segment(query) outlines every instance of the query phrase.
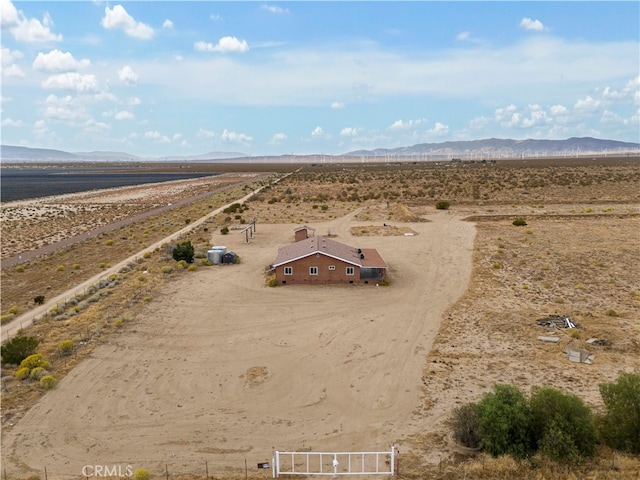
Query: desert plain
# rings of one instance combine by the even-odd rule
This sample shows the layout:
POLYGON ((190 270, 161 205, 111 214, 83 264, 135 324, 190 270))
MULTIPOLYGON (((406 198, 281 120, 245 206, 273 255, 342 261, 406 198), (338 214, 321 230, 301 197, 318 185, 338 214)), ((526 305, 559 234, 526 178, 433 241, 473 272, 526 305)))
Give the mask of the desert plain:
MULTIPOLYGON (((60 382, 46 394, 34 382, 14 380, 15 367, 3 366, 2 468, 8 478, 49 478, 80 478, 85 465, 121 465, 149 469, 154 476, 205 478, 205 467, 214 478, 269 478, 272 471, 257 471, 256 462, 271 462, 273 450, 322 452, 389 451, 392 444, 401 452, 401 476, 408 478, 493 478, 540 478, 508 462, 482 470, 476 453, 456 445, 447 422, 455 406, 478 400, 497 383, 511 383, 527 391, 534 385, 550 385, 579 396, 595 409, 602 408, 597 385, 640 367, 640 164, 637 159, 450 165, 309 165, 294 173, 238 174, 224 186, 212 183, 210 196, 25 262, 23 270, 2 269, 2 314, 15 305, 20 315, 29 316, 35 295, 55 296, 102 271, 109 281, 61 304, 50 305, 24 333, 36 337, 60 382), (268 268, 280 246, 293 241, 293 230, 303 224, 353 247, 376 248, 389 265, 390 285, 268 286, 268 268), (206 220, 182 235, 196 246, 195 268, 181 269, 168 255, 171 241, 142 256, 139 251, 204 216, 206 220), (202 254, 210 245, 223 245, 240 255, 237 265, 206 265, 202 254), (569 316, 579 327, 570 331, 545 329, 535 321, 553 314, 569 316), (592 364, 570 362, 564 352, 569 348, 594 354, 592 364), (216 211, 262 187, 234 213, 216 211), (62 356, 55 348, 61 340, 73 339, 74 353, 62 356), (256 218, 255 234, 248 240, 242 230, 256 218), (128 258, 128 267, 111 273, 110 266, 128 258), (559 337, 558 344, 538 341, 540 335, 559 337), (448 209, 434 208, 439 199, 451 202, 448 209), (513 226, 515 218, 525 219, 527 226, 513 226)), ((122 212, 129 198, 137 213, 195 195, 196 191, 175 184, 125 188, 3 206, 3 258, 30 250, 27 245, 46 234, 49 244, 95 227, 91 209, 122 212), (14 220, 22 208, 29 210, 28 234, 18 228, 4 230, 8 211, 14 220), (53 209, 58 219, 39 230, 38 213, 53 209)), ((594 461, 578 472, 598 471, 605 478, 636 478, 639 459, 621 455, 594 461)), ((197 193, 206 193, 206 179, 199 179, 197 193)))

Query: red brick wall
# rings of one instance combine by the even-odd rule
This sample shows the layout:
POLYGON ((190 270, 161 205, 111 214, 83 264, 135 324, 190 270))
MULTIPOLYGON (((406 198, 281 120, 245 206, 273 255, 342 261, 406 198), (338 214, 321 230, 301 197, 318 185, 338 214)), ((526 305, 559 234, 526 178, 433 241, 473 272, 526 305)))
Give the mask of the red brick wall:
POLYGON ((359 272, 359 267, 321 254, 315 254, 290 263, 276 267, 276 278, 279 284, 283 284, 283 280, 288 284, 311 284, 334 283, 360 283, 359 272), (287 266, 293 267, 293 275, 284 275, 284 268, 287 266), (318 275, 310 275, 308 269, 313 266, 318 267, 318 275), (346 267, 354 267, 354 275, 346 275, 346 267), (329 266, 335 266, 335 270, 329 270, 329 266))

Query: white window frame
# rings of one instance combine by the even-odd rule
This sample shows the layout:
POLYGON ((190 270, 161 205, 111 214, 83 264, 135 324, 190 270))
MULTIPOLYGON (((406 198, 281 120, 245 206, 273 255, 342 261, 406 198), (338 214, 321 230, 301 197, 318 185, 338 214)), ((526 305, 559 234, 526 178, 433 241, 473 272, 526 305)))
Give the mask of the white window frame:
POLYGON ((346 275, 351 276, 355 275, 355 267, 346 267, 346 275))
POLYGON ((336 269, 335 265, 329 265, 328 268, 330 270, 334 270, 336 269))
POLYGON ((316 266, 310 266, 309 269, 309 275, 318 275, 318 267, 316 266))
POLYGON ((284 275, 292 275, 293 273, 293 267, 289 266, 285 266, 284 269, 284 275))

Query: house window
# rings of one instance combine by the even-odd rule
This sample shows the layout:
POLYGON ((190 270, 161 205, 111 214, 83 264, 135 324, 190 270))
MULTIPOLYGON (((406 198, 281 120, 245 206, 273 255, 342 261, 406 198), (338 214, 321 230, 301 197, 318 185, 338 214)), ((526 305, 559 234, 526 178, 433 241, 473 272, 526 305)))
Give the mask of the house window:
POLYGON ((289 266, 290 267, 284 267, 284 275, 292 275, 293 271, 293 268, 289 266))
POLYGON ((331 265, 327 267, 329 268, 327 269, 331 270, 335 270, 335 266, 333 265, 331 265))
POLYGON ((309 274, 312 275, 318 275, 318 267, 313 266, 309 268, 309 274))
POLYGON ((354 267, 346 267, 346 274, 349 275, 354 275, 355 271, 354 267))

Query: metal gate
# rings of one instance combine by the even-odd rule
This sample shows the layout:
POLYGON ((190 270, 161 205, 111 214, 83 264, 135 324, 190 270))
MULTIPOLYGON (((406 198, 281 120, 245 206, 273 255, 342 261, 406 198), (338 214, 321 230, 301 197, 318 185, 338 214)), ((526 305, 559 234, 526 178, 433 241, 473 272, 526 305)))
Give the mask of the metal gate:
POLYGON ((285 452, 275 451, 272 470, 273 478, 277 478, 281 475, 329 475, 333 476, 344 475, 372 475, 376 474, 385 475, 394 475, 395 469, 395 448, 393 444, 390 451, 382 452, 285 452))

